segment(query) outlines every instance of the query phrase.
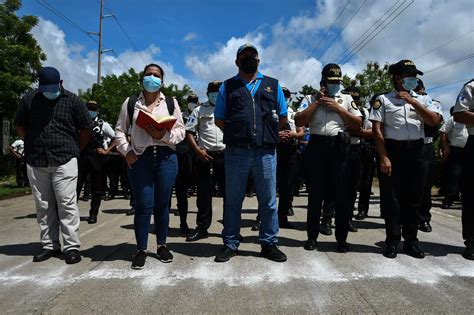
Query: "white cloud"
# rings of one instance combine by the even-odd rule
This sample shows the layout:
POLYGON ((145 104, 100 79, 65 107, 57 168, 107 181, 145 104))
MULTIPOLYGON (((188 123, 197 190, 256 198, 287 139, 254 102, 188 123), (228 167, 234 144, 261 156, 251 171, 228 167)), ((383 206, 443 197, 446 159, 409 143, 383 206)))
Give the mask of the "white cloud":
MULTIPOLYGON (((66 37, 63 31, 55 24, 50 21, 39 17, 39 23, 31 32, 47 56, 47 60, 43 64, 46 66, 52 66, 58 69, 64 82, 64 87, 76 93, 78 89, 85 89, 89 88, 96 82, 97 74, 97 51, 84 52, 84 47, 75 43, 71 44, 66 41, 66 37)), ((126 71, 130 68, 134 68, 137 72, 142 71, 145 65, 149 63, 156 63, 161 65, 165 72, 165 80, 168 84, 172 83, 182 86, 188 81, 185 78, 174 71, 173 65, 162 61, 156 58, 160 52, 160 48, 151 44, 148 48, 142 51, 133 51, 129 50, 122 53, 117 56, 106 52, 102 56, 102 76, 113 74, 120 74, 126 71)))
POLYGON ((183 39, 185 42, 190 41, 197 39, 197 37, 198 37, 196 33, 191 33, 193 32, 186 34, 183 39))

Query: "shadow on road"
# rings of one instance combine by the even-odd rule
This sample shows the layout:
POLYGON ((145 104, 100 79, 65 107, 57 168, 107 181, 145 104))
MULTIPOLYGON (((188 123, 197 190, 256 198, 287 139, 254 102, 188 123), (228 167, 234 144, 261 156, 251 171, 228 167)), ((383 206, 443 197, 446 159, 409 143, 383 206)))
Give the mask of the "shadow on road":
POLYGON ((34 219, 32 218, 36 219, 37 215, 36 217, 36 213, 31 213, 33 214, 27 214, 29 215, 15 217, 14 219, 34 219))
POLYGON ((81 251, 82 256, 87 257, 91 259, 91 261, 115 261, 120 260, 127 261, 131 261, 131 257, 136 250, 136 245, 127 243, 121 243, 114 245, 96 245, 91 248, 86 249, 81 251))
POLYGON ((0 254, 11 256, 32 256, 37 254, 41 251, 42 247, 41 243, 37 242, 37 243, 15 244, 4 245, 0 246, 0 254))

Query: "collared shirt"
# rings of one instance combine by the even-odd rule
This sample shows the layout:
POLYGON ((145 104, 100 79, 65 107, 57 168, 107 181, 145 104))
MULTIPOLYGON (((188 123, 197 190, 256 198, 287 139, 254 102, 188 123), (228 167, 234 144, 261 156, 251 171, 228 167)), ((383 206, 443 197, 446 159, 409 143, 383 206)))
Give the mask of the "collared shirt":
POLYGON ((293 109, 289 106, 287 106, 288 119, 288 123, 290 127, 291 131, 296 132, 296 127, 294 119, 295 114, 296 114, 293 109))
MULTIPOLYGON (((474 80, 469 81, 471 82, 466 83, 458 95, 454 110, 454 112, 463 112, 467 111, 474 112, 474 80)), ((474 125, 466 125, 469 135, 474 135, 474 125)))
POLYGON ((62 89, 58 98, 52 101, 47 99, 42 93, 36 89, 26 94, 21 100, 16 115, 16 125, 26 129, 25 144, 25 152, 26 162, 33 167, 53 167, 63 165, 73 158, 79 156, 79 140, 78 135, 80 130, 92 128, 92 120, 86 107, 80 100, 78 96, 69 91, 62 89))
POLYGON ((225 149, 225 145, 223 142, 223 133, 220 128, 215 125, 214 114, 214 106, 209 103, 210 102, 205 102, 198 107, 191 113, 185 126, 186 131, 193 133, 197 133, 198 139, 198 145, 208 151, 220 151, 225 149))
POLYGON ((13 151, 18 154, 22 156, 24 156, 24 141, 21 139, 17 139, 19 140, 14 141, 11 145, 13 151))
POLYGON ((446 133, 450 145, 455 147, 464 148, 466 144, 469 135, 465 124, 455 122, 453 117, 450 117, 443 125, 440 129, 440 132, 446 133))
MULTIPOLYGON (((226 112, 226 101, 225 84, 222 84, 219 91, 214 112, 215 119, 220 120, 225 120, 226 112)), ((251 92, 252 98, 258 90, 264 75, 258 72, 254 81, 248 82, 241 78, 239 74, 233 77, 234 80, 241 80, 245 83, 247 88, 251 92)), ((277 108, 280 117, 285 117, 288 115, 287 110, 286 101, 280 84, 278 84, 277 108)))
MULTIPOLYGON (((394 90, 388 93, 379 95, 376 99, 375 104, 379 104, 379 106, 375 105, 371 110, 369 118, 371 121, 375 121, 383 123, 383 135, 385 139, 389 139, 401 141, 423 139, 425 138, 423 120, 411 105, 403 100, 396 97, 397 91, 394 90)), ((439 113, 439 111, 433 104, 430 97, 421 96, 411 90, 410 95, 430 111, 439 113)))
POLYGON ((133 125, 130 127, 128 113, 128 97, 124 102, 121 109, 115 129, 115 137, 117 141, 117 149, 121 154, 126 155, 129 151, 133 150, 137 155, 141 155, 149 146, 167 146, 174 150, 176 149, 176 145, 184 139, 185 133, 184 125, 182 115, 176 99, 174 99, 174 111, 173 115, 178 119, 170 131, 166 131, 165 135, 159 140, 152 137, 142 128, 136 125, 135 123, 139 110, 143 110, 152 114, 157 118, 170 115, 169 114, 164 94, 160 92, 159 97, 159 102, 154 108, 152 112, 149 111, 145 103, 143 93, 140 93, 134 108, 133 125), (127 134, 130 134, 131 138, 131 144, 127 140, 127 134))
MULTIPOLYGON (((326 105, 319 104, 313 114, 309 123, 310 133, 323 136, 337 136, 339 132, 343 132, 347 130, 347 126, 341 116, 336 112, 330 109, 326 105)), ((338 104, 356 116, 360 117, 362 115, 352 98, 349 94, 345 94, 338 92, 334 98, 338 104)), ((307 96, 303 98, 298 111, 303 111, 312 103, 316 101, 316 95, 307 96)))

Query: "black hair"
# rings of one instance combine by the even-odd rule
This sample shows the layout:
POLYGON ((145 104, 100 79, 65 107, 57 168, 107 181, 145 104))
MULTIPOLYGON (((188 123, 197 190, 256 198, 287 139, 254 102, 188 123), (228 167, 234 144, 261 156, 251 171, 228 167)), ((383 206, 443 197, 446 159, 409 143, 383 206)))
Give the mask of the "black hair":
POLYGON ((153 63, 149 63, 151 64, 146 65, 144 68, 142 75, 142 80, 146 72, 149 67, 155 67, 159 69, 161 73, 162 79, 163 81, 165 75, 164 71, 161 66, 158 65, 153 63))

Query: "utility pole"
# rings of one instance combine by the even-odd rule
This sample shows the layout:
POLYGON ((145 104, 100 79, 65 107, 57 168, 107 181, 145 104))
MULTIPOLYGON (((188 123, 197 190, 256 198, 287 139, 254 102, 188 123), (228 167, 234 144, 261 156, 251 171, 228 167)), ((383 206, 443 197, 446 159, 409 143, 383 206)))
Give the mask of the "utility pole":
POLYGON ((114 15, 112 14, 103 15, 104 0, 100 0, 100 8, 99 27, 99 31, 98 33, 94 32, 88 32, 88 34, 95 35, 99 37, 98 58, 97 82, 97 84, 100 84, 101 78, 101 57, 103 53, 108 52, 113 50, 111 49, 105 49, 107 50, 102 49, 103 24, 103 19, 108 17, 112 17, 114 15))

